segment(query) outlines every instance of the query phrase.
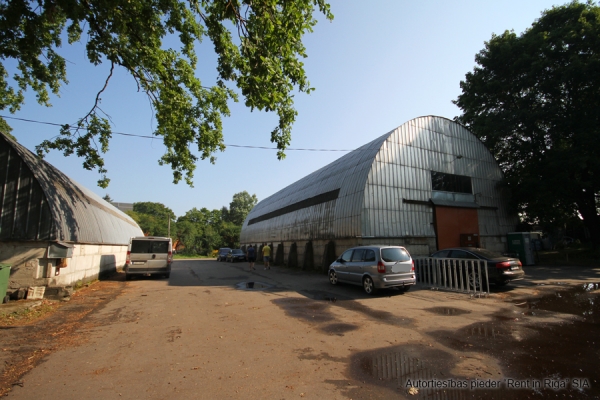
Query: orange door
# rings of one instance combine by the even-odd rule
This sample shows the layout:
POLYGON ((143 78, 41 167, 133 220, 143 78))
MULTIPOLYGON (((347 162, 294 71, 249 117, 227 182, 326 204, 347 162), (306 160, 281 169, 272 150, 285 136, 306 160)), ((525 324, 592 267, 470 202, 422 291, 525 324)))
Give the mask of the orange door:
POLYGON ((437 244, 438 250, 450 247, 460 247, 460 234, 479 234, 479 230, 477 209, 471 208, 462 208, 439 206, 435 206, 435 228, 437 236, 437 244))

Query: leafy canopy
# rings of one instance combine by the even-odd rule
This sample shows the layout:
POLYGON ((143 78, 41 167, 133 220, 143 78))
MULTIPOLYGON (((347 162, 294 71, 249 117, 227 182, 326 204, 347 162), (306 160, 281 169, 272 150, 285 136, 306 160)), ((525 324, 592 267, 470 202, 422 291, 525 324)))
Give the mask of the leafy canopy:
POLYGON ((246 191, 245 191, 234 194, 233 196, 232 203, 231 201, 228 213, 228 217, 229 221, 239 226, 243 225, 245 219, 250 212, 258 202, 258 200, 255 194, 251 195, 246 191))
POLYGON ((174 220, 175 216, 172 210, 161 203, 149 202, 139 202, 133 204, 133 211, 127 211, 126 213, 136 221, 146 236, 162 236, 167 237, 169 233, 169 222, 174 220))
MULTIPOLYGON (((307 56, 301 39, 305 32, 311 32, 316 20, 313 15, 316 8, 329 19, 333 19, 329 5, 323 0, 58 0, 50 1, 0 0, 0 110, 18 111, 25 99, 24 93, 29 87, 35 92, 39 105, 50 106, 50 92, 58 96, 61 85, 68 84, 65 59, 59 54, 65 35, 69 44, 86 39, 87 58, 94 65, 105 63, 111 65, 105 85, 90 101, 90 110, 73 125, 64 124, 57 139, 43 141, 37 148, 39 156, 55 148, 67 155, 75 153, 84 160, 83 165, 87 170, 97 169, 102 177, 98 183, 105 188, 109 181, 102 154, 108 150, 112 132, 109 120, 99 106, 102 94, 109 84, 115 67, 123 67, 148 97, 155 113, 157 125, 154 135, 162 137, 167 150, 158 163, 171 165, 175 184, 184 179, 191 186, 197 158, 192 147, 196 147, 200 158, 215 162, 214 153, 225 149, 222 132, 222 116, 229 116, 228 100, 238 101, 237 93, 242 93, 247 107, 277 113, 280 123, 271 131, 271 141, 277 145, 279 160, 285 157, 284 151, 291 141, 291 129, 297 115, 291 94, 294 89, 308 93, 312 90, 300 59, 307 56), (206 86, 194 75, 198 61, 194 47, 206 37, 211 41, 218 58, 217 81, 206 86), (178 37, 180 49, 164 48, 164 38, 178 37), (17 64, 17 71, 10 79, 4 61, 13 59, 17 64), (227 86, 228 82, 236 84, 237 91, 227 86)), ((0 117, 0 128, 9 129, 5 120, 0 117)))
POLYGON ((598 197, 600 193, 600 91, 600 8, 591 2, 585 4, 574 2, 542 12, 542 16, 520 35, 508 31, 492 37, 475 57, 477 65, 461 83, 462 93, 454 103, 463 111, 457 119, 482 140, 495 156, 503 170, 515 204, 526 220, 547 226, 556 225, 574 216, 581 215, 592 236, 593 243, 598 244, 600 237, 600 220, 598 216, 598 197))

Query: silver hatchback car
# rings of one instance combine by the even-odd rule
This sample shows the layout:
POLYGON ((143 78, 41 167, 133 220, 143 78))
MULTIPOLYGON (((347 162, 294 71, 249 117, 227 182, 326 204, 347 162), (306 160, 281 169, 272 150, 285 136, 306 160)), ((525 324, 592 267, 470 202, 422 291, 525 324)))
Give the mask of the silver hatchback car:
POLYGON ((373 245, 375 246, 361 246, 348 249, 335 261, 329 266, 329 280, 332 285, 342 282, 363 286, 366 293, 372 295, 377 289, 397 287, 404 291, 408 291, 416 282, 414 263, 409 253, 405 248, 397 246, 373 245))

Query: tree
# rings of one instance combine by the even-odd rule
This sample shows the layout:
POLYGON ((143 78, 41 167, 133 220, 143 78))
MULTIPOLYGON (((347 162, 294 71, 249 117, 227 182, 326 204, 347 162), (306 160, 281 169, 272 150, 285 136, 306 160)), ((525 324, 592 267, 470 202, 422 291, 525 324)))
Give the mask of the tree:
POLYGON ((461 84, 462 93, 454 102, 463 112, 456 120, 472 131, 495 155, 503 171, 515 205, 526 220, 543 224, 556 224, 573 216, 580 216, 589 231, 594 246, 598 246, 600 238, 600 219, 598 214, 600 189, 600 102, 600 8, 592 3, 581 4, 575 1, 566 5, 547 10, 521 36, 507 31, 500 35, 495 35, 475 57, 477 65, 461 84))
POLYGON ((233 195, 233 198, 229 208, 228 215, 228 220, 233 223, 240 226, 243 224, 246 217, 256 204, 257 204, 258 200, 255 194, 251 195, 246 191, 242 191, 244 192, 237 193, 233 195))
POLYGON ((185 220, 181 221, 178 221, 176 227, 176 235, 178 240, 184 247, 182 252, 189 254, 199 254, 201 247, 201 235, 198 231, 198 226, 192 222, 185 220))
MULTIPOLYGON (((115 68, 122 67, 131 75, 140 90, 146 93, 156 115, 157 125, 154 135, 162 137, 167 150, 158 163, 171 165, 175 184, 183 178, 191 186, 197 157, 190 148, 195 145, 202 158, 215 162, 214 152, 224 150, 221 117, 229 115, 228 100, 237 101, 240 92, 249 108, 278 113, 279 123, 271 133, 271 141, 277 144, 279 160, 285 157, 284 151, 291 141, 291 128, 297 114, 293 104, 293 89, 308 93, 312 90, 300 59, 307 56, 301 38, 317 23, 313 15, 316 8, 329 19, 333 19, 329 5, 322 0, 134 0, 117 2, 105 0, 62 0, 44 1, 13 0, 0 2, 0 110, 18 111, 24 101, 24 91, 29 87, 36 93, 38 104, 50 106, 50 92, 58 96, 62 84, 67 84, 66 61, 59 53, 64 37, 71 44, 85 38, 88 60, 95 65, 107 63, 110 67, 104 87, 91 99, 89 112, 80 118, 75 126, 63 125, 56 139, 43 141, 36 149, 40 155, 56 148, 67 155, 75 153, 84 159, 83 166, 87 169, 97 169, 102 177, 98 182, 101 187, 106 187, 109 181, 102 154, 108 150, 111 133, 109 119, 99 107, 102 94, 107 87, 115 68), (210 38, 218 58, 216 83, 206 87, 194 74, 198 61, 194 47, 206 37, 210 38), (4 60, 16 60, 17 71, 9 82, 4 60), (179 41, 179 48, 165 48, 165 38, 179 41), (227 86, 227 82, 235 83, 237 91, 227 86)), ((6 121, 0 118, 0 128, 8 129, 6 121)))
POLYGON ((107 194, 101 198, 104 198, 102 199, 110 203, 114 202, 113 201, 113 199, 109 196, 111 195, 107 194))
POLYGON ((231 248, 235 248, 239 247, 240 241, 241 226, 233 224, 232 222, 224 222, 221 228, 220 235, 223 241, 222 243, 226 246, 231 248))
POLYGON ((133 204, 133 211, 129 211, 126 213, 135 220, 146 235, 155 236, 168 236, 169 232, 169 221, 171 221, 171 230, 175 232, 174 220, 175 216, 172 210, 160 203, 150 202, 139 202, 133 204))
POLYGON ((183 216, 177 219, 177 237, 185 247, 184 252, 190 254, 208 254, 213 250, 224 244, 224 240, 220 234, 223 223, 220 210, 209 210, 206 208, 199 209, 193 208, 183 216))

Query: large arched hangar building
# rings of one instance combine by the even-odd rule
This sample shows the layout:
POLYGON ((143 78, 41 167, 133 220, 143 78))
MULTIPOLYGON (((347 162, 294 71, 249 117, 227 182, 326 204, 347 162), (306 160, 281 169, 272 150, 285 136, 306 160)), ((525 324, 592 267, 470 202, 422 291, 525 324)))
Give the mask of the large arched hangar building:
POLYGON ((378 244, 404 245, 413 255, 426 255, 438 249, 461 245, 476 245, 498 251, 504 251, 506 247, 506 234, 514 230, 518 221, 516 215, 510 214, 499 183, 503 180, 503 175, 494 157, 478 138, 461 125, 448 119, 434 116, 426 116, 411 120, 390 132, 353 151, 258 203, 249 214, 243 225, 240 240, 243 246, 270 243, 276 263, 307 267, 325 267, 346 248, 357 245, 378 244))
POLYGON ((70 287, 79 282, 91 281, 124 265, 129 242, 131 236, 142 236, 143 232, 134 220, 86 188, 78 184, 46 161, 40 159, 25 147, 0 133, 0 263, 11 264, 8 293, 32 287, 45 287, 47 295, 60 295, 65 287, 70 287))

